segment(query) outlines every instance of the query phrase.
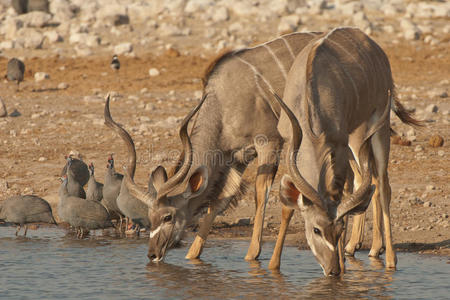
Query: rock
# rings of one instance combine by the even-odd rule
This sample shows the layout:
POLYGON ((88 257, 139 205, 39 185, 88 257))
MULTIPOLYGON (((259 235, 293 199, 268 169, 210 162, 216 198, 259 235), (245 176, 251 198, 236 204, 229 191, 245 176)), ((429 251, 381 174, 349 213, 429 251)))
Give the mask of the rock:
POLYGON ((127 14, 127 8, 125 5, 113 4, 109 4, 103 6, 97 11, 96 16, 97 21, 104 25, 109 26, 117 26, 127 24, 130 22, 129 17, 127 14))
POLYGON ((151 68, 149 71, 149 75, 152 77, 159 76, 160 74, 159 70, 155 68, 151 68))
POLYGON ((238 218, 240 219, 236 219, 232 224, 232 225, 237 226, 249 226, 251 223, 251 218, 238 218))
POLYGON ((433 204, 429 201, 427 201, 423 203, 423 207, 431 207, 432 205, 433 204))
POLYGON ((93 54, 93 52, 90 48, 85 45, 79 45, 74 48, 75 51, 77 56, 80 57, 85 57, 89 56, 93 54))
POLYGON ((426 187, 426 191, 431 191, 436 189, 436 187, 432 185, 427 185, 426 187))
POLYGON ((205 10, 210 6, 214 5, 214 1, 210 0, 189 0, 186 5, 184 11, 189 14, 203 10, 205 10))
POLYGON ((180 52, 176 49, 170 47, 170 48, 166 50, 165 55, 169 57, 179 57, 181 55, 180 52))
POLYGON ((58 22, 63 23, 63 22, 67 22, 75 16, 75 7, 67 0, 52 0, 49 8, 50 12, 54 15, 53 19, 58 22))
POLYGON ((11 2, 12 6, 17 13, 18 14, 22 14, 33 11, 42 11, 48 13, 49 11, 49 5, 48 0, 12 0, 11 2))
POLYGON ((409 28, 411 29, 406 29, 404 32, 404 38, 407 40, 418 40, 420 37, 420 31, 417 29, 409 28))
POLYGON ((0 117, 6 117, 8 115, 7 112, 6 106, 2 98, 0 96, 0 117))
POLYGON ((17 37, 17 34, 20 29, 24 27, 23 21, 18 18, 9 18, 4 21, 4 25, 0 27, 1 28, 1 32, 5 35, 6 38, 13 39, 17 37))
POLYGON ((187 27, 183 29, 181 29, 175 25, 167 23, 162 23, 158 29, 159 34, 162 36, 185 36, 190 35, 190 28, 187 27))
MULTIPOLYGON (((84 102, 89 104, 90 103, 102 103, 104 102, 104 98, 99 96, 91 96, 87 95, 89 96, 84 96, 83 100, 84 102)), ((111 97, 113 97, 112 94, 111 97)))
POLYGON ((45 80, 50 78, 49 74, 48 74, 44 72, 36 72, 34 75, 35 81, 38 82, 45 80))
POLYGON ((24 27, 43 27, 47 25, 51 19, 51 15, 47 13, 40 11, 34 11, 19 16, 18 18, 23 22, 24 27))
POLYGON ((0 42, 0 50, 6 50, 13 49, 15 45, 15 42, 13 41, 2 41, 4 42, 0 42))
POLYGON ((282 17, 278 26, 278 32, 279 34, 284 33, 288 33, 296 31, 301 22, 301 20, 300 16, 296 15, 288 15, 290 16, 286 16, 282 17))
POLYGON ((226 7, 217 7, 213 9, 212 20, 215 22, 221 22, 226 21, 229 19, 229 15, 228 10, 226 7))
POLYGON ((8 115, 11 117, 17 117, 21 116, 21 113, 16 109, 14 109, 13 112, 12 112, 8 115))
POLYGON ((96 46, 100 45, 101 39, 99 36, 93 35, 88 35, 87 39, 84 41, 87 46, 90 47, 98 47, 96 46))
POLYGON ((392 144, 395 144, 403 146, 411 146, 411 141, 407 139, 402 138, 401 136, 395 135, 397 136, 393 136, 391 140, 392 144))
POLYGON ((59 90, 63 90, 68 88, 70 86, 66 83, 64 82, 60 82, 62 83, 59 83, 57 87, 59 90))
POLYGON ((438 111, 438 106, 434 104, 432 104, 428 105, 425 109, 425 112, 432 113, 437 113, 438 111))
POLYGON ((416 152, 421 152, 425 149, 420 145, 417 145, 414 150, 416 152))
POLYGON ((44 41, 44 36, 39 32, 34 29, 30 28, 23 28, 19 30, 17 34, 18 34, 19 38, 16 39, 16 45, 18 44, 24 47, 24 48, 33 49, 38 49, 42 47, 43 39, 44 41))
POLYGON ((62 36, 56 31, 54 30, 50 31, 48 31, 44 32, 44 36, 48 41, 50 43, 62 42, 63 40, 62 36))
POLYGON ((443 146, 444 142, 444 140, 442 136, 436 134, 436 135, 431 136, 429 140, 429 145, 432 147, 439 147, 443 146))
POLYGON ((354 2, 343 3, 345 4, 339 4, 337 7, 342 14, 344 15, 351 16, 355 14, 356 12, 361 11, 363 10, 364 6, 361 2, 357 1, 352 1, 354 2))
POLYGON ((44 157, 39 157, 38 161, 41 162, 45 161, 48 159, 44 157))
POLYGON ((416 134, 415 130, 412 128, 411 128, 406 132, 406 136, 408 137, 415 136, 416 134))
POLYGON ((131 53, 133 50, 133 45, 130 43, 122 43, 120 44, 115 46, 114 49, 114 53, 117 55, 122 55, 127 53, 131 53))
POLYGON ((71 34, 69 39, 69 43, 72 44, 84 43, 87 39, 88 38, 88 34, 87 33, 83 33, 75 32, 71 34))
POLYGON ((442 150, 439 150, 438 152, 438 156, 443 157, 445 154, 446 153, 442 150))

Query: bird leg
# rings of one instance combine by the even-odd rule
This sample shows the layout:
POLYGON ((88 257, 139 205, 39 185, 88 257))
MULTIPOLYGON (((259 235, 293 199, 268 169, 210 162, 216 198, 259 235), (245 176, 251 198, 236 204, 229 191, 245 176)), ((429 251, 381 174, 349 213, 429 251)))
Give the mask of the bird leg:
POLYGON ((26 224, 25 227, 25 231, 23 236, 25 237, 27 233, 28 228, 26 224))

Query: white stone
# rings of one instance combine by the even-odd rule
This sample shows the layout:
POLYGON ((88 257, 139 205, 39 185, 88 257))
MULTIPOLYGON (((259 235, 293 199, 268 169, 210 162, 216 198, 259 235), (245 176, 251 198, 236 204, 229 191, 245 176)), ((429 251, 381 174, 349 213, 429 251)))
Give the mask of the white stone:
POLYGON ((44 72, 36 72, 34 75, 35 81, 38 82, 45 80, 50 78, 49 74, 48 74, 44 72))
POLYGON ((38 161, 41 162, 45 161, 48 159, 44 157, 39 157, 38 161))
POLYGON ((58 84, 57 88, 61 90, 67 89, 69 86, 67 83, 63 82, 62 82, 58 84))
POLYGON ((100 44, 101 40, 99 36, 94 35, 90 35, 86 38, 85 43, 86 45, 90 47, 96 47, 100 44))
POLYGON ((0 50, 5 50, 12 49, 16 46, 15 45, 14 41, 2 41, 4 42, 0 42, 0 50))
POLYGON ((87 40, 88 36, 88 34, 86 33, 73 33, 70 35, 69 42, 70 44, 74 44, 83 43, 87 40))
POLYGON ((16 40, 16 44, 18 43, 19 44, 26 48, 33 49, 37 49, 41 48, 44 38, 44 36, 39 32, 32 28, 23 28, 18 31, 18 36, 19 36, 16 40))
POLYGON ((151 68, 150 70, 149 68, 149 74, 151 77, 155 77, 160 75, 160 74, 159 70, 155 68, 151 68))
POLYGON ((129 17, 127 14, 127 8, 125 5, 115 4, 110 4, 102 6, 96 13, 96 19, 103 24, 108 26, 115 25, 129 24, 129 17))
POLYGON ((19 30, 24 27, 23 21, 17 18, 9 18, 4 21, 4 25, 0 27, 1 28, 1 32, 5 35, 6 38, 12 39, 16 37, 19 30))
POLYGON ((62 42, 63 40, 62 36, 56 31, 54 30, 50 30, 52 31, 48 31, 44 32, 44 36, 50 44, 51 43, 62 42))
POLYGON ((131 53, 133 50, 133 46, 131 43, 127 42, 128 43, 122 43, 114 47, 114 53, 117 55, 123 55, 121 54, 131 53))
POLYGON ((286 16, 282 17, 278 26, 278 33, 289 32, 296 31, 301 22, 301 20, 300 16, 296 15, 288 15, 290 16, 286 16))
POLYGON ((68 21, 75 16, 73 8, 68 0, 51 0, 50 3, 49 8, 50 12, 54 15, 54 20, 58 22, 66 22, 68 21))
POLYGON ((25 27, 42 27, 46 26, 51 19, 51 15, 47 13, 40 11, 33 11, 28 13, 20 15, 18 18, 23 21, 23 23, 25 27))
POLYGON ((229 19, 229 15, 228 10, 226 7, 216 7, 218 8, 213 8, 212 20, 215 22, 221 22, 226 21, 229 19))
POLYGON ((182 29, 181 29, 175 25, 167 23, 162 23, 158 29, 159 34, 162 36, 179 36, 183 35, 183 33, 182 29))
POLYGON ((185 8, 185 13, 194 13, 203 10, 207 9, 208 7, 214 4, 214 1, 210 0, 189 0, 186 5, 185 8))
POLYGON ((0 117, 6 117, 8 115, 7 112, 6 106, 2 98, 0 96, 0 117))
POLYGON ((77 45, 74 49, 78 57, 85 57, 89 56, 93 54, 93 51, 88 47, 84 45, 77 45))
POLYGON ((424 149, 421 145, 417 145, 414 150, 416 152, 420 152, 424 150, 424 149))
POLYGON ((404 38, 407 40, 418 40, 420 37, 420 31, 416 28, 409 28, 404 31, 404 38))
POLYGON ((361 2, 357 1, 352 1, 354 2, 350 2, 338 5, 337 7, 342 14, 344 15, 351 16, 357 12, 363 10, 364 6, 361 2))

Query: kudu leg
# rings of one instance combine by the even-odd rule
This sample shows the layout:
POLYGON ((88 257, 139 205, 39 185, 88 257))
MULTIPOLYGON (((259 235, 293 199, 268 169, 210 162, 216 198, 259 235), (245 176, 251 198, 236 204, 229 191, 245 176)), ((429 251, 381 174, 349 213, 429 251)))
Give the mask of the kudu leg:
POLYGON ((372 245, 369 254, 370 257, 374 257, 378 258, 381 253, 383 245, 382 231, 382 215, 380 199, 380 187, 379 180, 375 179, 376 190, 373 196, 372 204, 373 214, 373 232, 372 245))
POLYGON ((248 251, 245 257, 245 260, 252 260, 257 259, 261 251, 261 247, 265 210, 266 204, 268 200, 270 189, 277 171, 279 158, 278 157, 277 145, 267 142, 259 146, 256 140, 255 144, 258 155, 258 169, 256 179, 256 190, 255 199, 256 209, 252 237, 248 251))
POLYGON ((201 222, 199 230, 196 236, 194 241, 191 246, 185 258, 188 259, 196 259, 200 257, 208 235, 211 228, 214 220, 217 214, 217 212, 213 210, 212 210, 206 214, 202 222, 201 222))
POLYGON ((281 257, 284 243, 287 231, 289 224, 295 210, 284 206, 282 208, 282 217, 281 221, 280 230, 278 234, 276 244, 270 261, 268 267, 269 269, 276 270, 280 268, 281 257))
POLYGON ((395 252, 393 248, 390 216, 391 188, 389 182, 387 169, 388 165, 390 143, 389 130, 389 126, 385 126, 384 130, 381 130, 374 134, 372 138, 372 146, 377 172, 379 195, 378 199, 381 206, 382 217, 383 221, 384 237, 386 248, 386 268, 395 268, 396 266, 397 260, 395 252))
MULTIPOLYGON (((364 236, 365 217, 365 213, 353 216, 353 222, 351 236, 345 247, 345 254, 347 255, 354 256, 355 251, 360 250, 363 240, 364 236)), ((354 178, 354 186, 352 190, 357 190, 361 183, 361 176, 358 170, 355 166, 351 164, 353 172, 354 178)), ((354 191, 349 191, 352 192, 354 191)))

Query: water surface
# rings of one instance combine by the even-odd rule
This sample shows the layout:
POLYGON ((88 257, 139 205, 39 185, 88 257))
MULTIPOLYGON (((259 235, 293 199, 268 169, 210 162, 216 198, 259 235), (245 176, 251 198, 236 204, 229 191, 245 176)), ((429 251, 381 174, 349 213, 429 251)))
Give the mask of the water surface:
POLYGON ((274 244, 264 243, 260 262, 249 263, 244 260, 248 245, 248 241, 224 240, 209 240, 200 260, 190 262, 184 259, 188 246, 170 251, 164 263, 157 264, 149 263, 146 254, 148 245, 146 239, 122 239, 106 236, 98 236, 80 240, 58 228, 41 228, 37 230, 29 230, 26 238, 14 236, 15 229, 10 227, 0 227, 0 299, 143 299, 262 299, 350 299, 450 299, 450 268, 448 258, 410 253, 398 253, 398 268, 397 272, 385 271, 382 260, 369 259, 366 252, 357 253, 356 259, 347 259, 347 272, 341 279, 325 278, 310 251, 301 251, 294 247, 285 247, 283 254, 281 273, 272 273, 267 267, 274 244))

